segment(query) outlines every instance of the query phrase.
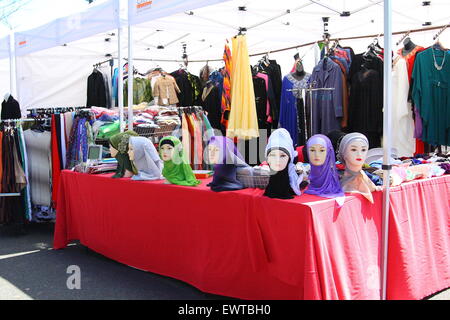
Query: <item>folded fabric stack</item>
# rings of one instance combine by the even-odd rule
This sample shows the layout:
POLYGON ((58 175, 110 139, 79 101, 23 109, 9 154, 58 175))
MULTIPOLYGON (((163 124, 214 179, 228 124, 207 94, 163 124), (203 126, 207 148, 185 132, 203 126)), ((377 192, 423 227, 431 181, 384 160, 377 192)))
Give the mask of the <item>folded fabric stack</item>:
POLYGON ((111 172, 115 172, 117 168, 117 162, 108 162, 110 163, 92 164, 87 167, 82 164, 79 164, 74 167, 74 171, 83 173, 96 174, 111 172))
POLYGON ((181 125, 181 120, 180 118, 177 110, 173 108, 162 107, 155 118, 156 123, 160 126, 165 125, 181 125))
MULTIPOLYGON (((397 186, 403 183, 418 179, 435 177, 450 173, 450 155, 444 155, 418 155, 413 158, 402 157, 397 159, 391 158, 392 169, 390 173, 390 186, 397 186)), ((381 156, 380 158, 373 160, 368 164, 364 165, 363 169, 369 178, 378 186, 383 185, 384 173, 382 169, 383 159, 381 156)), ((340 172, 344 169, 342 164, 337 164, 337 167, 340 172)))
POLYGON ((109 172, 115 172, 117 168, 117 163, 106 163, 108 164, 103 163, 105 164, 93 165, 88 167, 87 169, 87 173, 93 174, 97 174, 109 172))

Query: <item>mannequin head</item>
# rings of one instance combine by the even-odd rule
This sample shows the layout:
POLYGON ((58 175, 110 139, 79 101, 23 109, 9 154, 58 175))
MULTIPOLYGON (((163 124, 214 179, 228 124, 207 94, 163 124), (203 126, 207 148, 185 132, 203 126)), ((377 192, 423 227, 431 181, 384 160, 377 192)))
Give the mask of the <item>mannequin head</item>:
POLYGON ((112 157, 116 157, 116 156, 118 152, 117 148, 116 150, 111 144, 109 148, 111 156, 112 157))
POLYGON ((113 135, 109 140, 110 144, 110 152, 112 157, 116 157, 117 153, 127 154, 128 152, 129 144, 129 140, 131 136, 138 136, 138 134, 133 131, 127 131, 113 135))
POLYGON ((209 164, 216 165, 234 165, 239 167, 247 165, 243 159, 232 139, 223 136, 214 136, 209 140, 206 158, 209 160, 209 164))
POLYGON ((208 146, 208 150, 209 164, 213 164, 212 165, 220 163, 221 153, 219 146, 215 145, 217 144, 210 143, 208 146))
POLYGON ((346 168, 352 171, 356 172, 361 170, 364 163, 367 157, 367 153, 369 149, 369 145, 368 140, 363 134, 359 133, 352 133, 348 134, 342 138, 339 148, 339 157, 341 161, 345 163, 346 168))
POLYGON ((320 166, 324 164, 327 157, 327 143, 324 138, 316 136, 313 136, 308 142, 307 144, 308 158, 311 165, 320 166))
POLYGON ((287 166, 290 160, 289 154, 288 151, 282 148, 274 148, 269 151, 269 152, 267 156, 267 161, 271 170, 275 171, 276 172, 283 171, 287 166))
POLYGON ((128 149, 128 154, 131 161, 134 161, 135 157, 134 150, 133 151, 133 146, 130 141, 128 149))
POLYGON ((293 164, 293 159, 297 156, 297 152, 294 150, 292 138, 287 130, 283 128, 280 128, 273 131, 269 137, 268 143, 265 149, 266 160, 273 171, 282 171, 289 163, 293 164))
POLYGON ((136 169, 137 170, 137 174, 133 176, 132 180, 153 180, 162 179, 162 173, 163 163, 154 145, 148 138, 144 137, 130 137, 128 149, 128 156, 131 161, 136 169))
POLYGON ((334 198, 344 196, 339 182, 339 178, 336 167, 335 154, 331 141, 327 136, 320 134, 316 134, 309 138, 306 145, 309 154, 311 169, 309 176, 310 184, 306 192, 306 193, 318 195, 323 197, 334 198))
POLYGON ((296 62, 295 68, 297 73, 300 74, 302 74, 304 71, 304 67, 301 59, 297 59, 296 62))
POLYGON ((160 155, 162 160, 165 161, 169 161, 173 159, 173 157, 175 149, 174 145, 168 140, 166 140, 164 144, 160 145, 160 155))
POLYGON ((114 135, 109 139, 110 143, 110 152, 112 157, 116 158, 118 162, 118 166, 115 174, 112 178, 131 177, 133 174, 134 169, 130 160, 128 151, 129 147, 129 141, 130 137, 135 136, 139 136, 135 132, 130 130, 120 133, 114 135))

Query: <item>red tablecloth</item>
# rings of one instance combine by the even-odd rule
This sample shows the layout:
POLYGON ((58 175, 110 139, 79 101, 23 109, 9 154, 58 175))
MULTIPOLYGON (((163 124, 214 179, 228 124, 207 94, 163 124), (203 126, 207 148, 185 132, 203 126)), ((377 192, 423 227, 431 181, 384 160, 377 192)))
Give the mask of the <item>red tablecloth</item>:
MULTIPOLYGON (((246 299, 380 299, 380 265, 382 192, 375 192, 373 205, 360 195, 348 195, 344 205, 339 209, 334 201, 306 194, 291 200, 272 199, 262 196, 263 190, 253 189, 216 193, 205 186, 211 179, 204 180, 198 187, 184 187, 165 184, 161 181, 149 182, 113 179, 108 175, 92 175, 63 171, 61 177, 54 242, 54 249, 64 248, 70 240, 76 240, 107 257, 131 266, 182 280, 206 292, 246 299)), ((388 281, 388 299, 419 299, 450 286, 450 232, 449 228, 450 176, 418 181, 391 189, 391 209, 388 281)))

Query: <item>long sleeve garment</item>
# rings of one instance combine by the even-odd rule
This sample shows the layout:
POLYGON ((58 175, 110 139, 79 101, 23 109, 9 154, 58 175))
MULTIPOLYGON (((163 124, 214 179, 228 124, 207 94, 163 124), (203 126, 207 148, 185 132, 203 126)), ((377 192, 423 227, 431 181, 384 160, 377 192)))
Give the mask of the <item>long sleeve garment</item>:
POLYGON ((413 81, 413 99, 422 119, 422 140, 432 145, 450 145, 450 54, 446 51, 430 48, 418 54, 417 54, 412 75, 413 81), (442 66, 441 70, 436 69, 433 54, 434 53, 437 66, 442 66))
POLYGON ((195 170, 202 170, 203 168, 203 155, 202 126, 203 126, 202 121, 197 115, 198 114, 191 114, 194 126, 194 166, 195 170))
POLYGON ((407 65, 406 59, 399 57, 394 60, 392 81, 393 85, 392 121, 395 125, 395 130, 392 130, 392 147, 397 149, 399 157, 413 157, 415 149, 414 130, 414 124, 411 105, 408 101, 409 83, 407 65))
POLYGON ((88 78, 87 83, 87 99, 86 106, 89 107, 93 106, 102 107, 106 108, 107 106, 106 89, 104 79, 102 73, 95 69, 88 78))
POLYGON ((349 132, 359 132, 363 134, 368 138, 370 148, 381 147, 381 137, 383 130, 383 80, 382 75, 376 69, 362 69, 353 76, 352 79, 349 100, 349 112, 348 126, 349 132))
POLYGON ((117 68, 115 68, 113 72, 111 87, 112 92, 113 104, 114 106, 118 106, 118 83, 119 69, 117 68))
POLYGON ((29 166, 29 158, 28 158, 26 145, 24 137, 24 132, 21 126, 18 128, 19 140, 19 146, 21 158, 22 168, 24 172, 25 180, 25 187, 22 192, 23 196, 25 212, 26 217, 30 222, 32 217, 31 210, 31 194, 30 187, 29 181, 30 182, 29 176, 30 177, 28 168, 29 166))
MULTIPOLYGON (((188 106, 192 106, 194 102, 193 99, 194 95, 193 90, 191 83, 188 78, 186 71, 182 70, 178 70, 169 74, 175 79, 177 87, 177 95, 179 106, 184 107, 188 106)), ((156 92, 154 95, 156 96, 156 92)))
POLYGON ((202 89, 200 78, 190 73, 187 73, 187 76, 192 88, 192 95, 193 93, 192 100, 193 101, 192 105, 198 106, 201 105, 201 100, 202 92, 201 87, 202 89))
POLYGON ((220 73, 222 75, 222 79, 221 84, 222 84, 220 92, 221 92, 221 109, 222 115, 221 122, 225 130, 227 129, 229 116, 231 109, 231 76, 233 67, 232 62, 233 64, 230 48, 226 42, 223 54, 223 60, 225 65, 222 69, 220 73))
POLYGON ((105 68, 100 69, 100 71, 102 74, 105 86, 106 104, 107 108, 111 108, 112 106, 111 94, 112 89, 111 82, 111 74, 109 73, 109 69, 110 67, 108 65, 108 70, 103 69, 105 68))
POLYGON ((28 168, 30 180, 31 196, 32 204, 50 207, 51 205, 51 135, 49 131, 39 132, 41 131, 25 130, 24 135, 28 158, 28 168))
POLYGON ((413 50, 405 55, 403 55, 403 51, 401 47, 398 51, 398 54, 406 60, 408 70, 409 86, 409 94, 408 99, 412 104, 413 111, 414 117, 414 138, 416 138, 415 145, 415 154, 421 154, 425 153, 425 148, 424 143, 421 139, 422 135, 422 120, 419 112, 415 106, 412 97, 412 87, 413 89, 412 80, 412 73, 416 56, 420 52, 424 51, 426 49, 421 46, 416 46, 413 50))
POLYGON ((280 102, 279 127, 284 128, 289 132, 296 147, 299 143, 299 136, 304 136, 304 132, 301 132, 300 126, 305 131, 304 125, 300 125, 304 122, 304 118, 300 119, 298 109, 299 107, 303 108, 303 106, 298 103, 300 99, 303 99, 302 91, 289 91, 294 90, 304 89, 308 87, 308 84, 311 77, 311 74, 306 73, 302 80, 298 80, 291 74, 286 75, 283 79, 282 86, 282 92, 280 102))
MULTIPOLYGON (((267 94, 266 103, 266 115, 267 119, 265 120, 269 123, 272 123, 272 118, 270 114, 270 109, 269 90, 269 77, 268 75, 264 73, 258 72, 256 75, 256 77, 264 79, 264 82, 266 86, 266 96, 267 94)), ((272 90, 273 92, 273 87, 272 90)), ((254 85, 254 82, 253 83, 254 85)))
POLYGON ((317 66, 313 70, 310 81, 313 88, 334 88, 334 90, 323 90, 313 91, 312 96, 312 134, 326 134, 334 130, 340 130, 341 128, 340 121, 343 116, 343 105, 342 72, 339 66, 330 59, 326 58, 321 60, 317 66))
POLYGON ((272 106, 271 104, 272 112, 271 111, 273 123, 276 127, 279 121, 280 102, 282 90, 282 77, 281 68, 279 64, 274 60, 269 60, 269 66, 262 65, 263 72, 268 75, 272 86, 275 103, 272 106))
POLYGON ((157 105, 161 105, 164 106, 177 104, 179 101, 177 94, 180 94, 180 89, 177 83, 173 77, 165 75, 167 76, 163 76, 159 77, 156 82, 153 89, 153 95, 157 101, 157 105))
MULTIPOLYGON (((21 192, 22 185, 20 182, 20 168, 15 168, 20 164, 17 162, 18 156, 18 149, 16 145, 17 141, 16 137, 17 133, 15 132, 4 132, 1 143, 2 143, 2 171, 3 171, 1 183, 3 193, 12 193, 21 192)), ((25 220, 25 215, 22 198, 23 197, 0 197, 0 225, 5 224, 5 225, 16 224, 23 224, 25 220)))
MULTIPOLYGON (((151 102, 153 99, 151 81, 147 79, 143 78, 133 78, 133 105, 137 105, 143 102, 151 102)), ((128 79, 124 83, 123 98, 124 106, 128 106, 128 79)))
POLYGON ((190 164, 191 154, 191 138, 187 116, 184 112, 181 117, 182 119, 182 124, 181 128, 182 134, 182 142, 183 152, 186 158, 189 162, 190 164))
POLYGON ((204 87, 202 97, 202 102, 203 110, 207 112, 207 116, 212 127, 215 129, 221 130, 222 125, 221 124, 221 95, 219 95, 219 88, 212 84, 204 87))
POLYGON ((260 129, 264 129, 268 128, 266 110, 267 112, 267 105, 268 101, 267 96, 266 83, 264 79, 253 76, 253 84, 255 95, 255 101, 258 121, 258 125, 260 129))
POLYGON ((59 183, 61 171, 62 169, 60 163, 60 154, 58 150, 58 136, 57 127, 56 123, 60 120, 59 119, 58 115, 52 114, 51 138, 51 142, 52 164, 52 200, 55 205, 58 199, 59 183))
POLYGON ((10 95, 7 101, 2 101, 1 118, 2 120, 7 119, 17 119, 21 118, 21 115, 20 106, 17 100, 16 100, 10 95))

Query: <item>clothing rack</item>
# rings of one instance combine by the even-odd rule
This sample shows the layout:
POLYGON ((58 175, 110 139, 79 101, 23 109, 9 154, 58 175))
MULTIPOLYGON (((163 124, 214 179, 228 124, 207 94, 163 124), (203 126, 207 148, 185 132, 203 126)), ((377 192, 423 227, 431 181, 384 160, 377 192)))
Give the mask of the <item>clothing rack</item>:
POLYGON ((93 67, 96 68, 106 63, 110 63, 108 64, 112 67, 114 64, 114 59, 112 58, 101 62, 99 62, 94 64, 93 67))
POLYGON ((397 46, 405 39, 406 39, 411 32, 412 31, 409 31, 405 33, 402 37, 396 44, 397 46))
POLYGON ((111 78, 112 80, 113 75, 114 59, 115 58, 110 58, 110 59, 103 61, 97 63, 92 66, 95 68, 95 69, 106 63, 109 63, 110 68, 110 72, 111 78))
POLYGON ((15 122, 29 122, 36 121, 36 119, 25 118, 22 118, 18 119, 6 119, 0 120, 0 122, 10 123, 15 122))
POLYGON ((310 103, 309 102, 310 108, 310 126, 311 134, 308 138, 307 122, 306 117, 306 103, 303 104, 303 108, 304 108, 303 112, 305 116, 304 118, 305 132, 305 141, 307 141, 312 134, 312 106, 313 98, 312 93, 316 91, 332 91, 336 89, 334 88, 314 88, 312 87, 314 83, 312 83, 309 88, 300 88, 288 89, 287 91, 297 92, 301 92, 305 91, 305 93, 309 93, 310 103))
POLYGON ((448 28, 450 24, 446 24, 448 25, 443 26, 433 38, 433 40, 435 40, 439 38, 440 34, 442 34, 442 32, 444 32, 446 28, 448 28))
POLYGON ((37 113, 37 114, 44 113, 57 113, 73 111, 77 111, 81 110, 82 111, 91 110, 85 106, 78 106, 76 107, 53 107, 33 108, 28 108, 27 110, 30 114, 37 113))

